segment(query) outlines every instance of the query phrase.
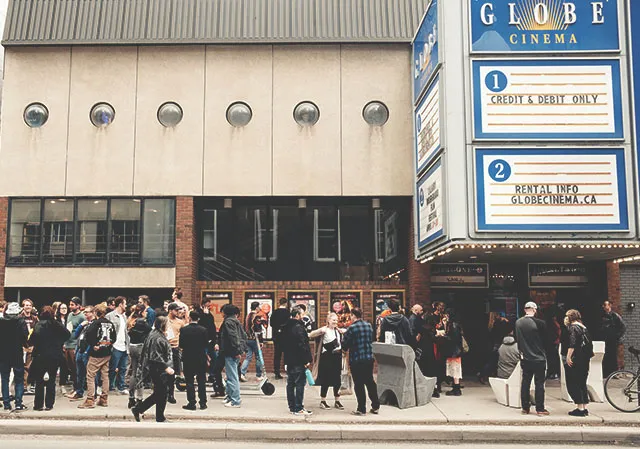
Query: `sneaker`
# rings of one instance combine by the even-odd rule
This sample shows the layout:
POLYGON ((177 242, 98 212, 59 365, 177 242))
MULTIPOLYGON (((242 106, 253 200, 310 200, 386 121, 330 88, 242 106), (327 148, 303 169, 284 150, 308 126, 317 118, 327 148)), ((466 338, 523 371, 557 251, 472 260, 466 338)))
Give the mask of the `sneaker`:
POLYGON ((131 397, 130 397, 128 401, 128 405, 126 406, 130 409, 133 408, 136 404, 136 399, 131 397))
POLYGON ((127 395, 127 396, 129 395, 129 391, 126 389, 122 390, 119 390, 119 394, 122 395, 127 395))
POLYGON ((206 410, 208 408, 206 404, 200 404, 199 407, 200 410, 206 410))
POLYGON ((367 414, 364 412, 362 412, 358 410, 354 410, 356 411, 352 411, 351 414, 355 416, 364 416, 367 414))
POLYGON ((266 376, 257 376, 256 379, 259 383, 260 382, 266 379, 266 376))
POLYGON ((78 394, 79 393, 74 393, 67 396, 70 401, 78 401, 83 399, 83 396, 78 394))
POLYGON ((225 397, 225 393, 219 392, 215 392, 209 396, 212 398, 216 398, 225 397))
POLYGON ((25 390, 24 395, 35 395, 35 386, 30 386, 25 390))
POLYGON ((440 398, 440 392, 436 389, 435 388, 432 394, 432 398, 440 398))
POLYGON ((181 407, 185 410, 188 410, 193 411, 197 410, 197 408, 195 404, 188 404, 181 407))
POLYGON ((242 382, 247 382, 247 379, 245 375, 243 373, 241 376, 240 374, 239 380, 242 382))
POLYGON ((4 405, 4 411, 11 411, 12 409, 11 405, 10 404, 8 405, 4 405))
POLYGON ((589 416, 589 412, 588 409, 584 409, 583 412, 584 412, 584 416, 589 416))
POLYGON ((340 401, 336 400, 335 401, 334 406, 335 408, 340 410, 344 410, 344 406, 342 405, 340 401))
POLYGON ((175 397, 169 397, 167 400, 168 403, 172 404, 176 404, 177 403, 177 399, 176 401, 175 397))
POLYGON ((521 414, 526 415, 530 414, 530 409, 528 408, 524 408, 521 410, 521 414))
POLYGON ((17 411, 23 411, 27 410, 27 406, 23 405, 25 404, 19 404, 21 405, 16 405, 14 410, 17 411))
POLYGON ((371 408, 373 409, 370 409, 370 413, 377 415, 379 414, 379 408, 375 409, 371 408))
POLYGON ((310 411, 305 409, 303 409, 297 412, 293 412, 293 415, 298 416, 310 416, 314 413, 310 411))
POLYGON ((581 410, 576 408, 576 409, 573 410, 569 412, 568 411, 568 415, 578 417, 584 417, 588 416, 584 413, 584 410, 581 410))
POLYGON ((96 407, 94 399, 89 399, 88 397, 85 401, 78 406, 79 409, 92 409, 96 407))
POLYGON ((231 402, 231 399, 230 398, 225 396, 225 398, 223 400, 223 404, 225 404, 225 405, 231 402))
POLYGON ((320 402, 320 407, 323 409, 329 409, 331 408, 326 401, 325 402, 324 400, 320 402))
POLYGON ((133 415, 136 422, 140 422, 140 415, 141 415, 137 408, 138 407, 135 407, 131 409, 131 411, 133 415))
POLYGON ((224 406, 230 408, 241 408, 241 404, 234 404, 230 401, 226 403, 225 402, 224 406))
POLYGON ((546 416, 550 415, 550 412, 545 409, 544 410, 538 411, 536 411, 536 414, 539 416, 546 416))

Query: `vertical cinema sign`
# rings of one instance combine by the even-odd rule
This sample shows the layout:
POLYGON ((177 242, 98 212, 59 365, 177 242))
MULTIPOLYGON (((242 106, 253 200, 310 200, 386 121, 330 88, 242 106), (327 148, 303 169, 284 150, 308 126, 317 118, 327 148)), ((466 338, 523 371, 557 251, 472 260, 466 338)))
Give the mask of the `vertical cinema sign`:
POLYGON ((479 53, 548 52, 619 51, 618 0, 575 0, 571 1, 551 0, 469 0, 471 5, 471 51, 479 53))

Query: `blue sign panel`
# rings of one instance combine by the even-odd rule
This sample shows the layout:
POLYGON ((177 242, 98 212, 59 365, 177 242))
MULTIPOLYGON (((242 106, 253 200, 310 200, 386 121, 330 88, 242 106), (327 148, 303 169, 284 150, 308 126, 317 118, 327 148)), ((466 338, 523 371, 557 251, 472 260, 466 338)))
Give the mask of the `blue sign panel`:
POLYGON ((475 148, 476 203, 477 231, 482 232, 519 231, 527 232, 544 231, 571 232, 625 231, 629 229, 628 209, 624 150, 620 148, 594 149, 589 148, 575 149, 548 148, 542 149, 485 149, 475 148))
POLYGON ((638 167, 638 172, 640 175, 640 148, 638 140, 640 133, 640 77, 635 76, 640 73, 640 5, 637 0, 629 1, 630 13, 630 24, 629 31, 631 35, 632 70, 630 71, 633 88, 633 95, 634 109, 633 107, 635 130, 636 160, 638 167), (634 40, 633 36, 637 37, 634 40))
POLYGON ((523 140, 543 140, 560 139, 573 140, 624 139, 622 112, 620 62, 616 59, 539 59, 535 60, 473 60, 474 139, 523 140))
POLYGON ((421 249, 444 235, 444 209, 445 203, 443 199, 442 159, 437 161, 417 183, 416 194, 416 206, 418 238, 418 248, 421 249))
POLYGON ((441 148, 440 109, 440 90, 439 76, 438 74, 415 110, 415 133, 416 173, 418 174, 422 172, 439 152, 441 148))
POLYGON ((471 0, 471 52, 510 53, 508 52, 560 52, 619 51, 618 0, 471 0))
POLYGON ((413 67, 414 89, 414 103, 417 101, 426 87, 429 80, 439 65, 438 38, 438 0, 432 0, 429 6, 415 37, 413 44, 413 67))

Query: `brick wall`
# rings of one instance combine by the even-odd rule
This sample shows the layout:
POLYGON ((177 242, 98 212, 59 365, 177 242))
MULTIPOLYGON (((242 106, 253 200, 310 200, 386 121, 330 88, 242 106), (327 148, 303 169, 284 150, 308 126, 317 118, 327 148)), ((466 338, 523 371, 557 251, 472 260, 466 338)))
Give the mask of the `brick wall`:
MULTIPOLYGON (((353 281, 335 282, 311 281, 284 281, 246 282, 234 281, 222 282, 198 281, 195 286, 200 299, 203 291, 210 290, 233 291, 233 304, 240 308, 244 317, 246 313, 244 301, 244 292, 250 290, 273 291, 276 303, 273 307, 277 307, 278 298, 285 297, 288 290, 306 290, 319 292, 318 325, 324 325, 330 308, 329 299, 330 291, 353 290, 361 292, 361 306, 364 315, 364 319, 370 322, 374 321, 375 310, 372 297, 372 290, 396 290, 403 289, 407 292, 407 284, 392 282, 357 282, 353 281)), ((264 344, 263 353, 266 366, 269 373, 273 372, 273 346, 271 342, 264 344)), ((255 374, 254 361, 249 369, 250 376, 255 374)))
POLYGON ((407 266, 408 278, 408 294, 409 304, 421 303, 426 305, 430 303, 430 269, 429 264, 423 264, 415 260, 414 249, 415 242, 413 214, 413 205, 411 211, 409 230, 409 246, 407 266))
POLYGON ((183 294, 183 301, 188 304, 199 302, 198 296, 196 290, 197 268, 197 239, 194 221, 194 197, 176 197, 176 287, 181 287, 183 294))
POLYGON ((8 215, 8 198, 2 197, 0 200, 0 300, 4 300, 4 288, 5 270, 7 247, 6 249, 7 237, 8 215))
MULTIPOLYGON (((640 310, 637 309, 640 307, 640 296, 637 295, 640 290, 640 266, 636 265, 616 265, 619 267, 620 293, 620 307, 615 310, 621 315, 626 325, 626 334, 624 338, 624 346, 640 346, 640 310), (628 307, 629 303, 636 303, 636 308, 632 309, 628 307)), ((638 365, 634 356, 627 351, 624 351, 624 366, 632 369, 636 369, 638 365)))

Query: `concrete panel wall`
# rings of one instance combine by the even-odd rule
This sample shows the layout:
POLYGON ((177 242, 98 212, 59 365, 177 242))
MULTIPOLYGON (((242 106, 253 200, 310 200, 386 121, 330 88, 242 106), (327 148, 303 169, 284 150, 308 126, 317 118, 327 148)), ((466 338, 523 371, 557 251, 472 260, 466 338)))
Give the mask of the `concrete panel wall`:
POLYGON ((273 118, 273 190, 275 195, 342 195, 341 177, 340 60, 340 46, 335 46, 306 46, 274 47, 273 64, 274 87, 273 118), (313 127, 302 127, 293 120, 293 111, 296 105, 303 101, 311 101, 318 106, 320 113, 319 121, 313 127))
POLYGON ((5 287, 61 287, 70 288, 74 287, 85 288, 174 288, 176 268, 123 268, 111 267, 107 269, 100 267, 7 267, 5 273, 5 287))
POLYGON ((344 195, 379 195, 382 190, 387 195, 407 195, 412 193, 412 152, 404 150, 413 147, 413 131, 411 102, 412 96, 411 85, 408 81, 411 77, 411 65, 410 56, 404 46, 392 47, 382 47, 374 45, 350 45, 342 47, 341 61, 342 131, 342 174, 344 195), (388 123, 381 127, 374 127, 367 124, 362 115, 364 106, 372 100, 383 101, 390 111, 388 123))
POLYGON ((135 195, 160 195, 170 192, 175 195, 202 195, 203 134, 205 50, 205 46, 176 47, 140 47, 138 63, 138 90, 136 110, 136 139, 134 189, 135 195), (166 128, 160 124, 157 118, 158 108, 167 101, 177 102, 182 108, 184 112, 183 121, 173 128, 166 128))
POLYGON ((206 77, 204 175, 203 195, 252 195, 259 196, 272 194, 272 82, 272 46, 247 46, 238 51, 238 46, 208 46, 206 54, 206 77), (239 101, 247 103, 252 110, 252 119, 247 126, 238 128, 231 126, 226 119, 226 112, 230 104, 239 101))
POLYGON ((411 195, 412 139, 409 47, 398 45, 308 45, 286 46, 248 46, 97 47, 8 49, 6 59, 2 145, 0 149, 0 194, 10 196, 168 195, 215 196, 411 195), (371 100, 385 101, 390 110, 390 121, 381 128, 372 128, 362 120, 362 107, 371 100), (25 105, 38 100, 50 109, 50 119, 44 127, 33 131, 24 124, 22 115, 25 105), (238 129, 228 125, 225 114, 229 104, 243 100, 253 109, 253 119, 246 127, 238 129), (174 128, 164 128, 157 120, 157 108, 166 101, 177 101, 185 111, 183 121, 174 128), (116 111, 115 121, 105 129, 96 129, 89 121, 90 107, 101 100, 111 103, 116 111), (320 121, 308 129, 293 121, 293 107, 307 99, 320 107, 320 121))
POLYGON ((37 48, 6 49, 2 110, 2 138, 0 148, 0 190, 3 196, 22 195, 27 196, 40 194, 46 190, 49 195, 60 196, 65 194, 69 88, 70 66, 70 49, 66 47, 41 49, 37 48), (24 107, 33 102, 39 102, 45 104, 49 111, 49 120, 43 127, 34 129, 28 127, 23 120, 24 107))
POLYGON ((116 52, 106 47, 74 47, 72 51, 71 64, 71 91, 69 111, 69 132, 66 194, 72 196, 95 195, 133 195, 133 176, 137 59, 137 47, 122 48, 116 52), (106 102, 113 106, 116 112, 115 119, 110 126, 103 128, 96 128, 89 119, 89 111, 97 102, 106 102), (112 71, 117 66, 117 76, 104 76, 112 71))

